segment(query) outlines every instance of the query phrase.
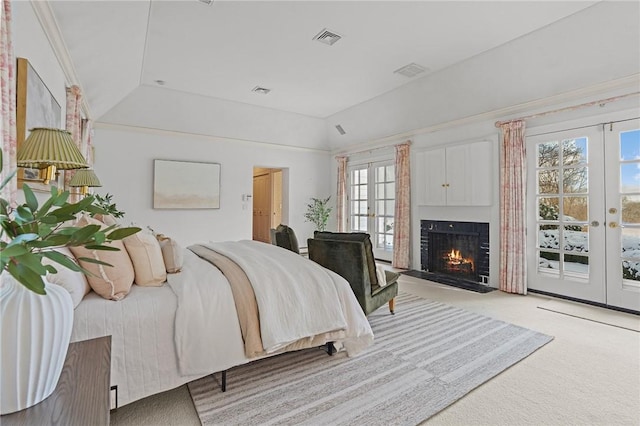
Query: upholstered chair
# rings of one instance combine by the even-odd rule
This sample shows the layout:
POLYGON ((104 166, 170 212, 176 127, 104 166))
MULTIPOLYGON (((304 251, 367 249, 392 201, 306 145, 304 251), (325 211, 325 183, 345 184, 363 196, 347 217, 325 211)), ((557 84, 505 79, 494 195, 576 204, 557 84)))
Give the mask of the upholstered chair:
POLYGON ((272 235, 272 242, 273 244, 275 239, 275 245, 279 246, 299 254, 300 252, 297 238, 292 228, 291 228, 286 225, 280 224, 272 235))
POLYGON ((309 258, 323 266, 339 274, 348 281, 355 295, 365 314, 369 314, 384 304, 388 302, 390 311, 394 314, 394 299, 398 292, 398 285, 397 281, 399 274, 389 271, 384 271, 387 285, 381 286, 379 282, 369 234, 363 233, 344 233, 316 232, 314 238, 308 239, 309 258))

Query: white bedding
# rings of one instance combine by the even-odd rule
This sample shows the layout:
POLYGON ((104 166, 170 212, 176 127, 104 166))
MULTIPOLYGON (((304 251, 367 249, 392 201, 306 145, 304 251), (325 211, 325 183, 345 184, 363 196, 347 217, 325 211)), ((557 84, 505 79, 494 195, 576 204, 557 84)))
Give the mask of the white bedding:
MULTIPOLYGON (((78 341, 112 334, 111 385, 118 385, 119 406, 124 405, 150 395, 174 388, 202 376, 252 361, 244 355, 244 348, 234 302, 227 280, 216 268, 186 249, 183 272, 169 275, 169 283, 159 287, 141 287, 134 285, 126 298, 117 302, 103 299, 92 291, 76 308, 71 341, 78 341), (178 309, 181 300, 185 302, 186 309, 178 309)), ((353 356, 373 342, 371 329, 348 284, 340 277, 328 271, 334 283, 346 328, 336 333, 338 347, 342 346, 353 356)), ((296 255, 296 260, 312 262, 296 255)), ((305 347, 301 345, 286 350, 305 347)))

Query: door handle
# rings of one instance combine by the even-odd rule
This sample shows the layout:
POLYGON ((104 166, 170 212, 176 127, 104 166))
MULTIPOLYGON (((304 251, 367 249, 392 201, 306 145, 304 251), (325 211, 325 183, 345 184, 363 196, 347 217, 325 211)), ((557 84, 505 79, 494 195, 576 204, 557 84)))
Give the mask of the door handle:
POLYGON ((617 228, 618 227, 618 223, 616 222, 610 222, 609 225, 609 227, 613 229, 613 228, 617 228))

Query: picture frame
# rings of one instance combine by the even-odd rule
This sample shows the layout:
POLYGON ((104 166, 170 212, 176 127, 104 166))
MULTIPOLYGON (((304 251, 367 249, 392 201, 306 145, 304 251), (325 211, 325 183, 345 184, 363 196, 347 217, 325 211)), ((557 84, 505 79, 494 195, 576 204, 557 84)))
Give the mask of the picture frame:
MULTIPOLYGON (((16 71, 16 107, 17 149, 25 141, 31 129, 38 127, 61 128, 61 107, 48 88, 26 58, 17 58, 16 71)), ((64 172, 60 171, 56 180, 52 180, 49 184, 44 184, 44 171, 38 169, 18 168, 18 187, 21 188, 23 183, 28 183, 31 189, 44 192, 49 192, 51 186, 62 187, 64 180, 64 172)))
POLYGON ((154 180, 153 209, 220 209, 220 175, 221 167, 219 163, 194 162, 187 161, 165 160, 155 159, 154 164, 154 180))

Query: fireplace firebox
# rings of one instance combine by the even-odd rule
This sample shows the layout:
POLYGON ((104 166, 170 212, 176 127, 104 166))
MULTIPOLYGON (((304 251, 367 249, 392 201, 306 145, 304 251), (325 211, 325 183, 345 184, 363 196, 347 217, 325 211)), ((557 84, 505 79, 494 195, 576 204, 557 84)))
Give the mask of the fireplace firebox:
POLYGON ((489 223, 421 220, 421 262, 422 270, 430 274, 430 279, 448 284, 479 284, 489 285, 489 223))

